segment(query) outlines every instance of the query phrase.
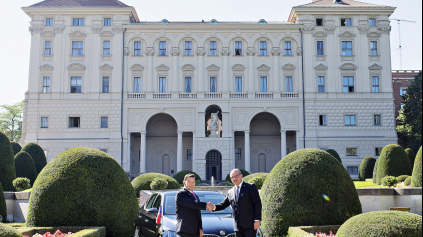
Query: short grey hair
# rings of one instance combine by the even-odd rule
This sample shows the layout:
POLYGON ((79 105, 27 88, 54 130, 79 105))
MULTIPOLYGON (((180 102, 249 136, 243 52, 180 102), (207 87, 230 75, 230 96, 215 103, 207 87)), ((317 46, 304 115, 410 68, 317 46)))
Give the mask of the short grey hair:
POLYGON ((242 173, 240 169, 233 169, 231 172, 231 174, 237 171, 239 175, 242 175, 242 173))

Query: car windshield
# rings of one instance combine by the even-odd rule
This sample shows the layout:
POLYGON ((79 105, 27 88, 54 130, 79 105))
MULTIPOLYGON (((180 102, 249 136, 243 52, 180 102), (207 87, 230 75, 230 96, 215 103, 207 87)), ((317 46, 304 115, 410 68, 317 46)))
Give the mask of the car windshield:
MULTIPOLYGON (((214 194, 204 193, 196 193, 199 197, 201 201, 206 203, 211 202, 215 204, 221 203, 225 198, 225 195, 220 194, 218 193, 214 194)), ((176 196, 171 195, 173 196, 165 196, 164 207, 164 214, 167 215, 175 215, 176 213, 176 204, 175 200, 176 196)), ((207 210, 201 210, 202 214, 210 214, 214 213, 221 214, 232 214, 232 210, 230 206, 229 207, 221 211, 217 212, 211 212, 207 210)))

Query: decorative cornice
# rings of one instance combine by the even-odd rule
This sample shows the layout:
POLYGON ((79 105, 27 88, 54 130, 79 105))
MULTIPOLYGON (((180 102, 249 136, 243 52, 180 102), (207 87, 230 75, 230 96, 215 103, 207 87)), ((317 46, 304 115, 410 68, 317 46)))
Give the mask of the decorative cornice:
POLYGON ((344 32, 338 35, 338 37, 343 38, 352 38, 356 37, 356 34, 353 33, 349 31, 345 31, 347 32, 344 32))
POLYGON ((303 31, 304 29, 305 33, 312 33, 313 30, 314 32, 315 28, 314 24, 304 24, 303 27, 303 31))
POLYGON ((98 69, 103 70, 111 70, 114 68, 112 66, 108 64, 105 64, 103 65, 98 69))
POLYGON ((368 38, 380 38, 381 36, 381 34, 377 32, 369 32, 367 35, 368 38))
POLYGON ((163 64, 159 65, 157 68, 156 66, 156 70, 161 71, 168 71, 170 68, 163 64))
POLYGON ((247 51, 247 55, 250 56, 254 56, 255 52, 255 49, 253 48, 248 48, 247 51))
POLYGON ((181 51, 177 48, 173 48, 171 51, 171 54, 174 56, 179 56, 180 52, 181 51))
POLYGON ((205 55, 205 51, 204 48, 198 48, 197 51, 197 55, 200 56, 204 56, 205 55))
POLYGON ((293 64, 287 63, 289 64, 285 64, 282 68, 284 70, 295 70, 296 68, 293 64))
POLYGON ((69 34, 69 37, 85 37, 88 35, 82 32, 77 30, 78 31, 75 31, 69 34))
POLYGON ((44 25, 42 24, 36 24, 29 26, 29 31, 31 34, 32 36, 35 33, 41 33, 44 29, 44 25))
POLYGON ((155 54, 154 49, 153 47, 148 47, 146 50, 146 55, 149 56, 154 56, 154 52, 155 54))
POLYGON ((222 55, 225 56, 229 56, 230 52, 230 49, 228 48, 223 48, 222 51, 222 55))
POLYGON ((333 34, 336 28, 336 25, 325 25, 325 29, 329 34, 333 34))
POLYGON ((278 48, 273 48, 272 51, 272 55, 275 56, 279 56, 281 52, 282 51, 278 48))
POLYGON ((40 34, 44 37, 55 37, 55 33, 52 31, 45 31, 40 34))
POLYGON ((259 71, 269 71, 270 69, 270 67, 264 64, 263 64, 257 68, 259 71))
POLYGON ((355 64, 351 63, 345 63, 339 67, 341 68, 339 69, 344 70, 356 70, 357 68, 357 66, 355 64))
POLYGON ((241 64, 235 64, 232 68, 232 70, 237 71, 241 71, 245 70, 245 67, 241 64))
POLYGON ((113 37, 114 35, 114 33, 110 31, 103 31, 100 33, 100 37, 113 37))
POLYGON ((129 68, 133 71, 143 71, 144 69, 145 68, 141 65, 139 64, 135 64, 129 68))
POLYGON ((115 25, 117 24, 113 25, 112 30, 112 32, 116 34, 123 33, 124 30, 122 25, 115 25))
POLYGON ((378 30, 380 33, 389 34, 391 30, 391 26, 389 25, 379 25, 378 28, 378 30))
POLYGON ((298 47, 296 52, 298 56, 301 56, 303 53, 303 51, 301 47, 298 47))
POLYGON ((329 68, 327 66, 321 63, 315 67, 313 68, 316 70, 326 70, 329 68))
POLYGON ((91 24, 91 28, 93 32, 94 33, 100 33, 103 28, 103 25, 101 24, 93 24, 92 26, 91 24))
POLYGON ((86 68, 83 64, 79 63, 73 63, 71 64, 67 67, 69 71, 70 70, 85 70, 86 68))
POLYGON ((316 38, 326 38, 327 36, 327 32, 321 31, 317 31, 319 32, 316 32, 312 35, 316 38))
POLYGON ((218 65, 213 64, 208 67, 206 69, 210 71, 217 71, 221 69, 217 66, 218 65))
POLYGON ((48 64, 45 64, 41 66, 40 69, 41 70, 53 70, 54 68, 54 67, 48 64))
POLYGON ((62 33, 64 31, 65 27, 65 25, 61 24, 55 24, 53 27, 53 31, 56 33, 62 33))
POLYGON ((372 65, 368 68, 371 70, 381 70, 384 68, 376 63, 372 65))
POLYGON ((195 67, 191 64, 185 64, 181 69, 185 71, 191 71, 195 70, 195 67))
POLYGON ((357 26, 357 27, 360 32, 360 34, 367 34, 370 29, 370 26, 367 24, 361 24, 357 26))

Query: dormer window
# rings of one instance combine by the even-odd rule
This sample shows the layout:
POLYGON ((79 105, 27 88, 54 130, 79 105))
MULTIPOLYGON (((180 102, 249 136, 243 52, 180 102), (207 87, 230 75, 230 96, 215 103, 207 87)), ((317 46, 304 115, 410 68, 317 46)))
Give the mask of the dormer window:
POLYGON ((352 23, 351 18, 343 18, 345 19, 341 19, 341 26, 352 26, 352 23))
POLYGON ((317 18, 316 21, 316 26, 323 26, 323 19, 321 18, 317 18))
POLYGON ((84 26, 84 18, 74 18, 73 21, 73 26, 84 26))
POLYGON ((238 56, 242 56, 242 42, 240 41, 236 41, 235 44, 235 55, 238 56))

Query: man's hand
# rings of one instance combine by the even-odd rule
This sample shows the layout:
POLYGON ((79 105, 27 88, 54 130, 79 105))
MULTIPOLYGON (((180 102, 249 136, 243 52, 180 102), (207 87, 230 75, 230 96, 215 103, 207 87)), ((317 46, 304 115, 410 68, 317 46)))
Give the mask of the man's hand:
POLYGON ((200 229, 200 237, 203 237, 204 233, 203 230, 200 229))
POLYGON ((209 202, 207 205, 207 209, 210 211, 213 211, 215 209, 215 205, 213 203, 209 202))
POLYGON ((260 226, 260 221, 255 221, 254 225, 254 229, 257 230, 259 229, 261 225, 260 226))

